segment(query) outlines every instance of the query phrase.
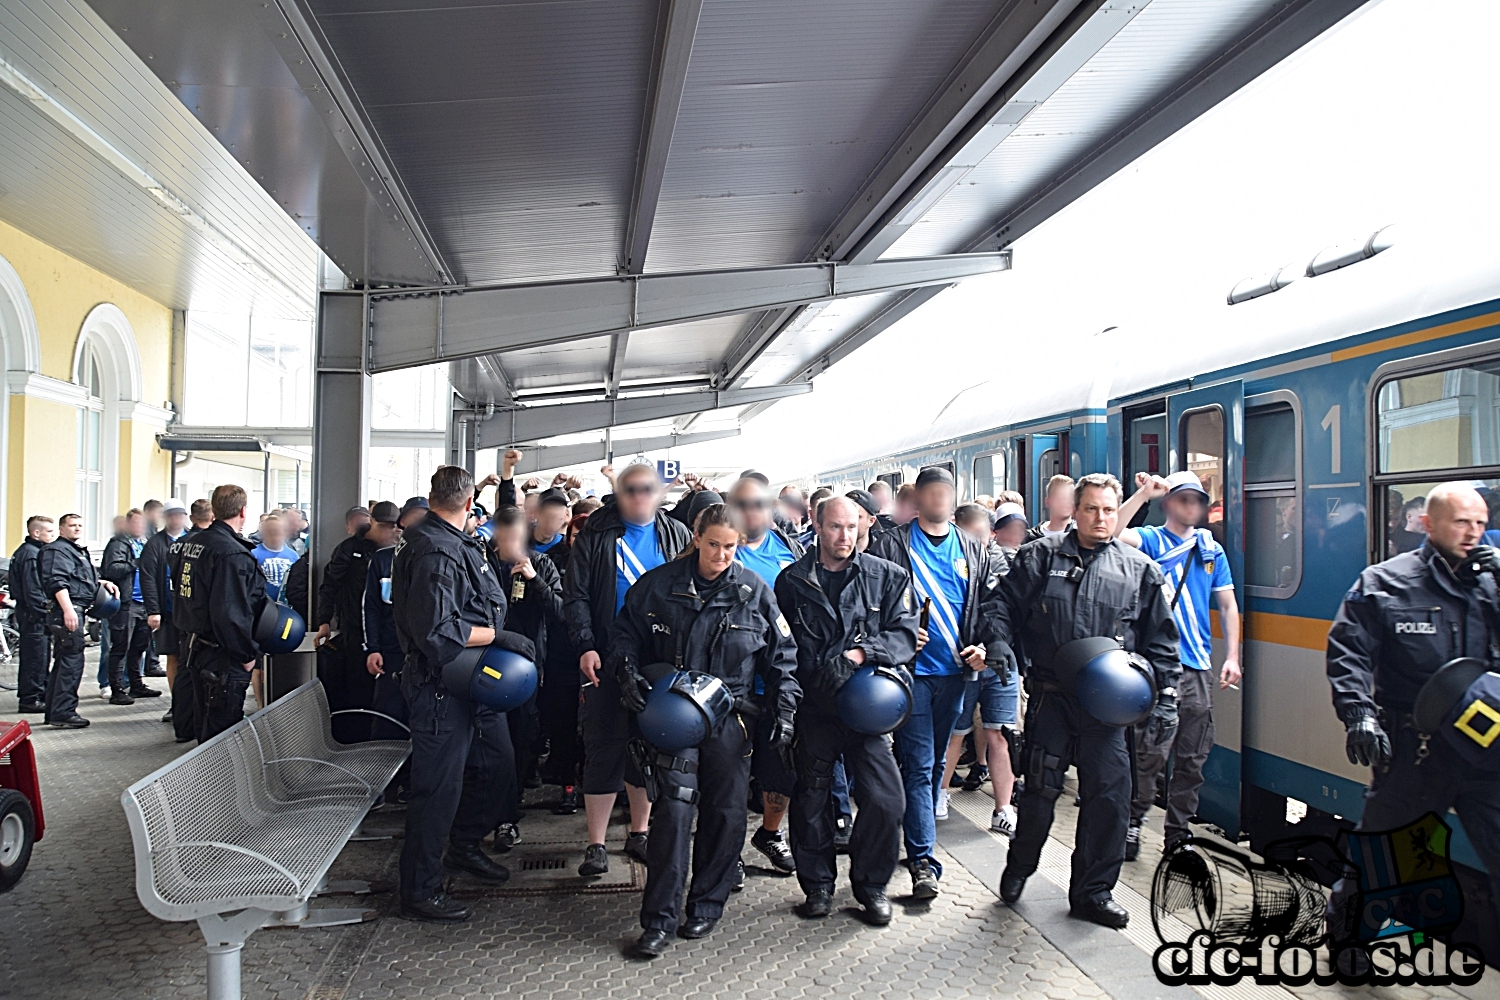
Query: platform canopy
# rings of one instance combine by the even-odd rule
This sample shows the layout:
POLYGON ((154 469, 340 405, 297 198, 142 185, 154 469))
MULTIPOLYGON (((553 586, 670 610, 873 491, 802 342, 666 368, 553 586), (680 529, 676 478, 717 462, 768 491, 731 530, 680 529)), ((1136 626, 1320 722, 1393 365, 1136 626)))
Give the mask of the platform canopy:
MULTIPOLYGON (((81 250, 86 260, 184 303, 205 283, 280 287, 299 297, 294 271, 307 265, 289 221, 313 239, 356 289, 364 347, 356 361, 368 373, 445 361, 482 446, 507 437, 505 426, 537 426, 524 411, 681 393, 675 413, 655 416, 680 432, 709 409, 734 422, 773 404, 959 279, 1009 267, 1008 245, 1351 12, 1364 0, 592 0, 540 3, 511 0, 96 0, 0 0, 0 125, 37 139, 0 145, 0 180, 27 196, 0 199, 0 216, 81 250), (161 234, 143 261, 135 240, 143 214, 161 234), (66 176, 34 148, 44 140, 67 153, 66 176)), ((553 413, 561 427, 598 431, 636 408, 591 406, 553 413)))

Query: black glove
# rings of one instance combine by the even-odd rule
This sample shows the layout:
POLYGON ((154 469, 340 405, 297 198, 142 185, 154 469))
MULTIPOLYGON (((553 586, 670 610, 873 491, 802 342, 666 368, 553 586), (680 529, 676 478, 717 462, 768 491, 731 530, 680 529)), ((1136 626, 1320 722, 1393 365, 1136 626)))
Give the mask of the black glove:
POLYGON ((1014 654, 1009 645, 1003 642, 997 641, 985 645, 987 666, 994 670, 1002 685, 1008 685, 1012 672, 1016 667, 1016 662, 1014 654))
POLYGON ((621 705, 630 712, 639 713, 646 708, 646 697, 651 689, 651 684, 640 672, 632 658, 624 657, 618 662, 615 675, 621 689, 621 705))
POLYGON ((1346 753, 1350 763, 1365 766, 1384 764, 1391 757, 1391 744, 1388 736, 1373 716, 1366 714, 1346 722, 1346 753))
POLYGON ((816 687, 828 694, 835 694, 860 666, 841 653, 824 662, 813 678, 816 687))
POLYGON ((795 732, 794 727, 794 721, 792 717, 779 717, 774 723, 770 739, 771 744, 780 758, 783 765, 788 771, 794 770, 794 754, 793 749, 795 732))
POLYGON ((1159 747, 1167 744, 1174 738, 1178 727, 1179 717, 1176 695, 1163 692, 1158 697, 1157 704, 1153 709, 1146 725, 1146 735, 1151 745, 1159 747))
POLYGON ((1488 573, 1496 576, 1498 582, 1500 582, 1500 549, 1486 545, 1477 545, 1469 551, 1458 568, 1456 575, 1462 581, 1471 584, 1477 583, 1480 574, 1488 573))
POLYGON ((532 641, 524 635, 516 632, 501 629, 496 632, 493 644, 503 649, 517 654, 529 660, 535 661, 535 647, 532 641))

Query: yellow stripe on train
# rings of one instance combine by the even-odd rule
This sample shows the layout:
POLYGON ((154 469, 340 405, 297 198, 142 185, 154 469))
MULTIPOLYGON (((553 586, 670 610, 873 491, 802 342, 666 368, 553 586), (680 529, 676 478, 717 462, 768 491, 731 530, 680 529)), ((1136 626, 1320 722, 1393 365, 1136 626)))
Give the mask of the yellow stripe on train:
MULTIPOLYGON (((1245 615, 1245 639, 1308 649, 1323 652, 1326 648, 1327 638, 1332 622, 1328 620, 1251 611, 1245 615)), ((1211 609, 1211 622, 1213 638, 1223 639, 1218 612, 1211 609)))

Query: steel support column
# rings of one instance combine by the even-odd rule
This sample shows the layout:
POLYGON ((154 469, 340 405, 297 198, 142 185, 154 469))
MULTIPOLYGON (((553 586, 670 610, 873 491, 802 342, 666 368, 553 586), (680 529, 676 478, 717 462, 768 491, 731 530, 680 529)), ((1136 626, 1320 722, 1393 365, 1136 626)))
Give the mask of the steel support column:
POLYGON ((315 338, 315 381, 313 405, 312 543, 313 567, 311 589, 314 594, 334 547, 344 538, 344 511, 363 503, 372 405, 371 379, 363 367, 364 331, 366 327, 366 300, 362 293, 321 292, 319 296, 315 338))

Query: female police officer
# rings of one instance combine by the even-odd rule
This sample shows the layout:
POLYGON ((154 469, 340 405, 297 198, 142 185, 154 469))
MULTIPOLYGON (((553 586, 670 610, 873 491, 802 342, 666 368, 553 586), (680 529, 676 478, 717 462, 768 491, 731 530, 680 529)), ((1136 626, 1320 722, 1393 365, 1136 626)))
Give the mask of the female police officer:
POLYGON ((790 756, 793 720, 801 693, 795 678, 795 650, 789 625, 779 612, 772 591, 759 576, 733 559, 743 538, 726 505, 713 504, 698 515, 691 545, 680 557, 645 573, 629 591, 611 630, 611 664, 620 683, 624 706, 634 712, 644 710, 650 685, 645 675, 666 673, 650 667, 661 664, 718 677, 734 697, 734 709, 700 746, 670 754, 647 748, 645 762, 654 775, 658 793, 648 851, 648 877, 641 910, 642 933, 633 950, 639 958, 660 956, 674 930, 686 939, 706 936, 719 918, 732 887, 746 831, 748 783, 755 713, 775 713, 774 751, 790 756), (680 923, 683 888, 687 878, 694 804, 699 810, 686 919, 680 923), (775 698, 760 706, 751 701, 756 673, 775 698))

